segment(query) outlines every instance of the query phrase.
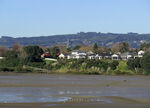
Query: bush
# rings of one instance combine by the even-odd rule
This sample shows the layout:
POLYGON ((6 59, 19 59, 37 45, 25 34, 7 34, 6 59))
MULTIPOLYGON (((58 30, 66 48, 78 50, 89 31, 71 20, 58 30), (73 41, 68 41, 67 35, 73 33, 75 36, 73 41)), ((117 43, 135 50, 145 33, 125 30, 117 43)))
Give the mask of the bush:
POLYGON ((4 59, 0 61, 0 66, 3 67, 17 67, 18 65, 22 65, 22 62, 21 58, 18 57, 18 52, 12 50, 8 50, 10 51, 5 52, 5 58, 4 59))
POLYGON ((26 65, 34 67, 41 68, 45 67, 46 63, 44 62, 30 62, 26 65))
POLYGON ((126 61, 120 61, 118 66, 117 69, 112 73, 121 74, 133 74, 133 71, 128 68, 127 63, 126 61))
POLYGON ((144 74, 146 75, 150 74, 150 52, 147 52, 147 54, 146 52, 141 60, 141 63, 142 67, 144 70, 144 74))
POLYGON ((16 70, 13 68, 9 68, 11 67, 7 68, 9 67, 0 67, 0 71, 5 72, 12 72, 16 70))

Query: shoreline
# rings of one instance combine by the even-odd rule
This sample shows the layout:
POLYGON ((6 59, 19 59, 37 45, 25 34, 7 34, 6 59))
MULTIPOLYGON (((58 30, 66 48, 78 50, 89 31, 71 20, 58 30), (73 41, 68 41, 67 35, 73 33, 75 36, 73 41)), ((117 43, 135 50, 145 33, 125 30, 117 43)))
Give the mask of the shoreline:
POLYGON ((83 75, 87 76, 85 75, 89 76, 93 76, 91 75, 98 76, 150 76, 150 75, 138 74, 92 74, 84 73, 80 73, 76 72, 78 73, 74 73, 70 72, 72 73, 66 72, 67 73, 63 72, 53 72, 55 71, 51 72, 17 72, 13 71, 15 72, 0 72, 0 76, 2 74, 42 74, 55 75, 83 75))

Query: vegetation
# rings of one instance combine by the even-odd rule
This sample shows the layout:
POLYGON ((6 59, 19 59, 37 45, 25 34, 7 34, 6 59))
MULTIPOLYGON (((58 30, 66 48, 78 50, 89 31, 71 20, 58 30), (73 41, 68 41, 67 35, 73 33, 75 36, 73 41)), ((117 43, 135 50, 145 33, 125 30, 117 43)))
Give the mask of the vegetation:
POLYGON ((150 52, 147 52, 147 54, 146 52, 142 58, 137 58, 132 60, 128 60, 127 64, 129 69, 130 69, 136 73, 137 74, 143 74, 147 75, 150 74, 150 52))
POLYGON ((117 69, 112 73, 115 74, 126 74, 131 75, 135 73, 130 69, 129 69, 126 61, 120 61, 118 66, 117 69))
POLYGON ((141 60, 141 65, 143 69, 145 74, 150 74, 150 52, 147 52, 147 54, 146 52, 141 60))
MULTIPOLYGON (((90 60, 86 58, 84 59, 58 59, 57 57, 59 53, 60 55, 60 48, 56 46, 51 48, 43 48, 35 45, 33 46, 29 46, 23 47, 19 44, 15 44, 12 49, 8 49, 0 47, 2 56, 3 54, 4 59, 0 60, 0 71, 17 72, 39 72, 44 73, 42 72, 51 73, 64 73, 85 74, 99 74, 120 75, 125 74, 129 75, 138 74, 143 74, 147 75, 150 74, 150 52, 147 51, 143 57, 143 58, 130 59, 127 61, 115 61, 107 59, 99 60, 96 59, 90 60), (41 55, 45 52, 49 52, 51 58, 57 59, 57 61, 48 61, 42 58, 41 59, 41 55)), ((95 43, 93 47, 81 46, 76 46, 74 49, 82 49, 80 48, 90 51, 88 50, 93 50, 95 54, 102 52, 120 51, 121 52, 129 51, 130 47, 127 43, 123 42, 123 43, 116 44, 110 48, 100 47, 95 43), (119 45, 118 48, 116 45, 119 45)), ((71 47, 70 50, 73 50, 71 47)))
POLYGON ((28 46, 24 48, 24 52, 25 51, 27 55, 25 59, 25 64, 29 63, 30 62, 42 62, 41 55, 43 54, 43 50, 38 46, 28 46))
POLYGON ((112 52, 116 53, 119 52, 123 53, 129 51, 130 51, 130 47, 128 43, 126 42, 121 42, 123 43, 118 43, 113 45, 111 48, 112 52))
POLYGON ((93 46, 93 52, 96 54, 98 54, 98 46, 96 42, 93 46))

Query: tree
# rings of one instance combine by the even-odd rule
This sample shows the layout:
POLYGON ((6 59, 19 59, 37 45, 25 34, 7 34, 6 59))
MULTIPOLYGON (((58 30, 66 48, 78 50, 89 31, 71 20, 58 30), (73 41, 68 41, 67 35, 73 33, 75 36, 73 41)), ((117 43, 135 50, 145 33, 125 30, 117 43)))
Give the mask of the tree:
POLYGON ((96 55, 98 52, 98 46, 96 42, 93 46, 93 51, 96 55))
POLYGON ((7 48, 0 46, 0 56, 4 56, 4 54, 9 50, 7 48))
POLYGON ((21 60, 18 56, 18 52, 13 50, 9 50, 5 52, 4 57, 6 57, 2 60, 0 65, 4 67, 15 67, 19 65, 23 65, 21 64, 21 60))
POLYGON ((67 50, 67 52, 71 52, 72 51, 71 47, 68 47, 67 50))
POLYGON ((142 58, 137 58, 135 59, 129 59, 127 62, 128 68, 134 70, 137 74, 137 69, 140 68, 141 68, 141 61, 140 63, 141 59, 142 58))
POLYGON ((17 43, 13 45, 12 49, 16 51, 20 51, 22 48, 23 47, 19 44, 17 43))
POLYGON ((111 69, 115 70, 119 64, 119 62, 118 61, 114 61, 111 63, 110 64, 111 69))
POLYGON ((147 54, 146 52, 141 60, 141 64, 143 69, 144 69, 144 73, 146 74, 150 74, 150 52, 147 52, 147 54))
POLYGON ((74 47, 73 50, 78 50, 82 47, 79 45, 78 45, 74 47))
POLYGON ((111 48, 111 50, 115 53, 119 52, 123 53, 129 51, 130 51, 130 45, 126 42, 121 42, 123 43, 118 43, 113 45, 111 48))
POLYGON ((81 45, 79 49, 79 50, 89 52, 93 51, 93 46, 89 46, 81 45))
POLYGON ((23 59, 25 58, 26 54, 24 50, 24 47, 17 43, 13 45, 12 50, 17 51, 18 52, 18 56, 23 59))
POLYGON ((43 50, 38 46, 26 46, 24 49, 27 55, 25 59, 25 64, 29 62, 42 62, 41 55, 42 53, 43 55, 43 50))
POLYGON ((120 51, 122 53, 126 52, 130 50, 130 47, 128 43, 127 42, 123 42, 119 45, 121 46, 120 51))
POLYGON ((150 43, 144 43, 140 45, 140 50, 149 51, 150 47, 150 43))

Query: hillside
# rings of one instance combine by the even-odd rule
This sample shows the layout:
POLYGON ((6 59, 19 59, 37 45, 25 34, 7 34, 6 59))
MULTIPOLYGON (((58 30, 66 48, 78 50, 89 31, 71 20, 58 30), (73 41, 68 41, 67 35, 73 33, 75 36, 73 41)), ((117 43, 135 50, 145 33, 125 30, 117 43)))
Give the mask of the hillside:
POLYGON ((30 37, 26 37, 14 38, 6 36, 2 36, 0 39, 0 44, 1 46, 5 46, 10 48, 11 47, 16 43, 18 43, 24 46, 29 45, 38 45, 36 44, 43 46, 52 46, 60 44, 61 45, 67 45, 68 41, 70 46, 73 47, 77 45, 91 45, 95 43, 95 42, 99 44, 97 45, 104 45, 108 47, 115 43, 120 42, 121 42, 125 41, 129 43, 132 47, 137 48, 141 43, 146 42, 150 42, 150 34, 142 34, 132 33, 124 34, 106 33, 102 33, 90 32, 84 33, 86 32, 81 32, 76 34, 58 35, 48 36, 30 37))

